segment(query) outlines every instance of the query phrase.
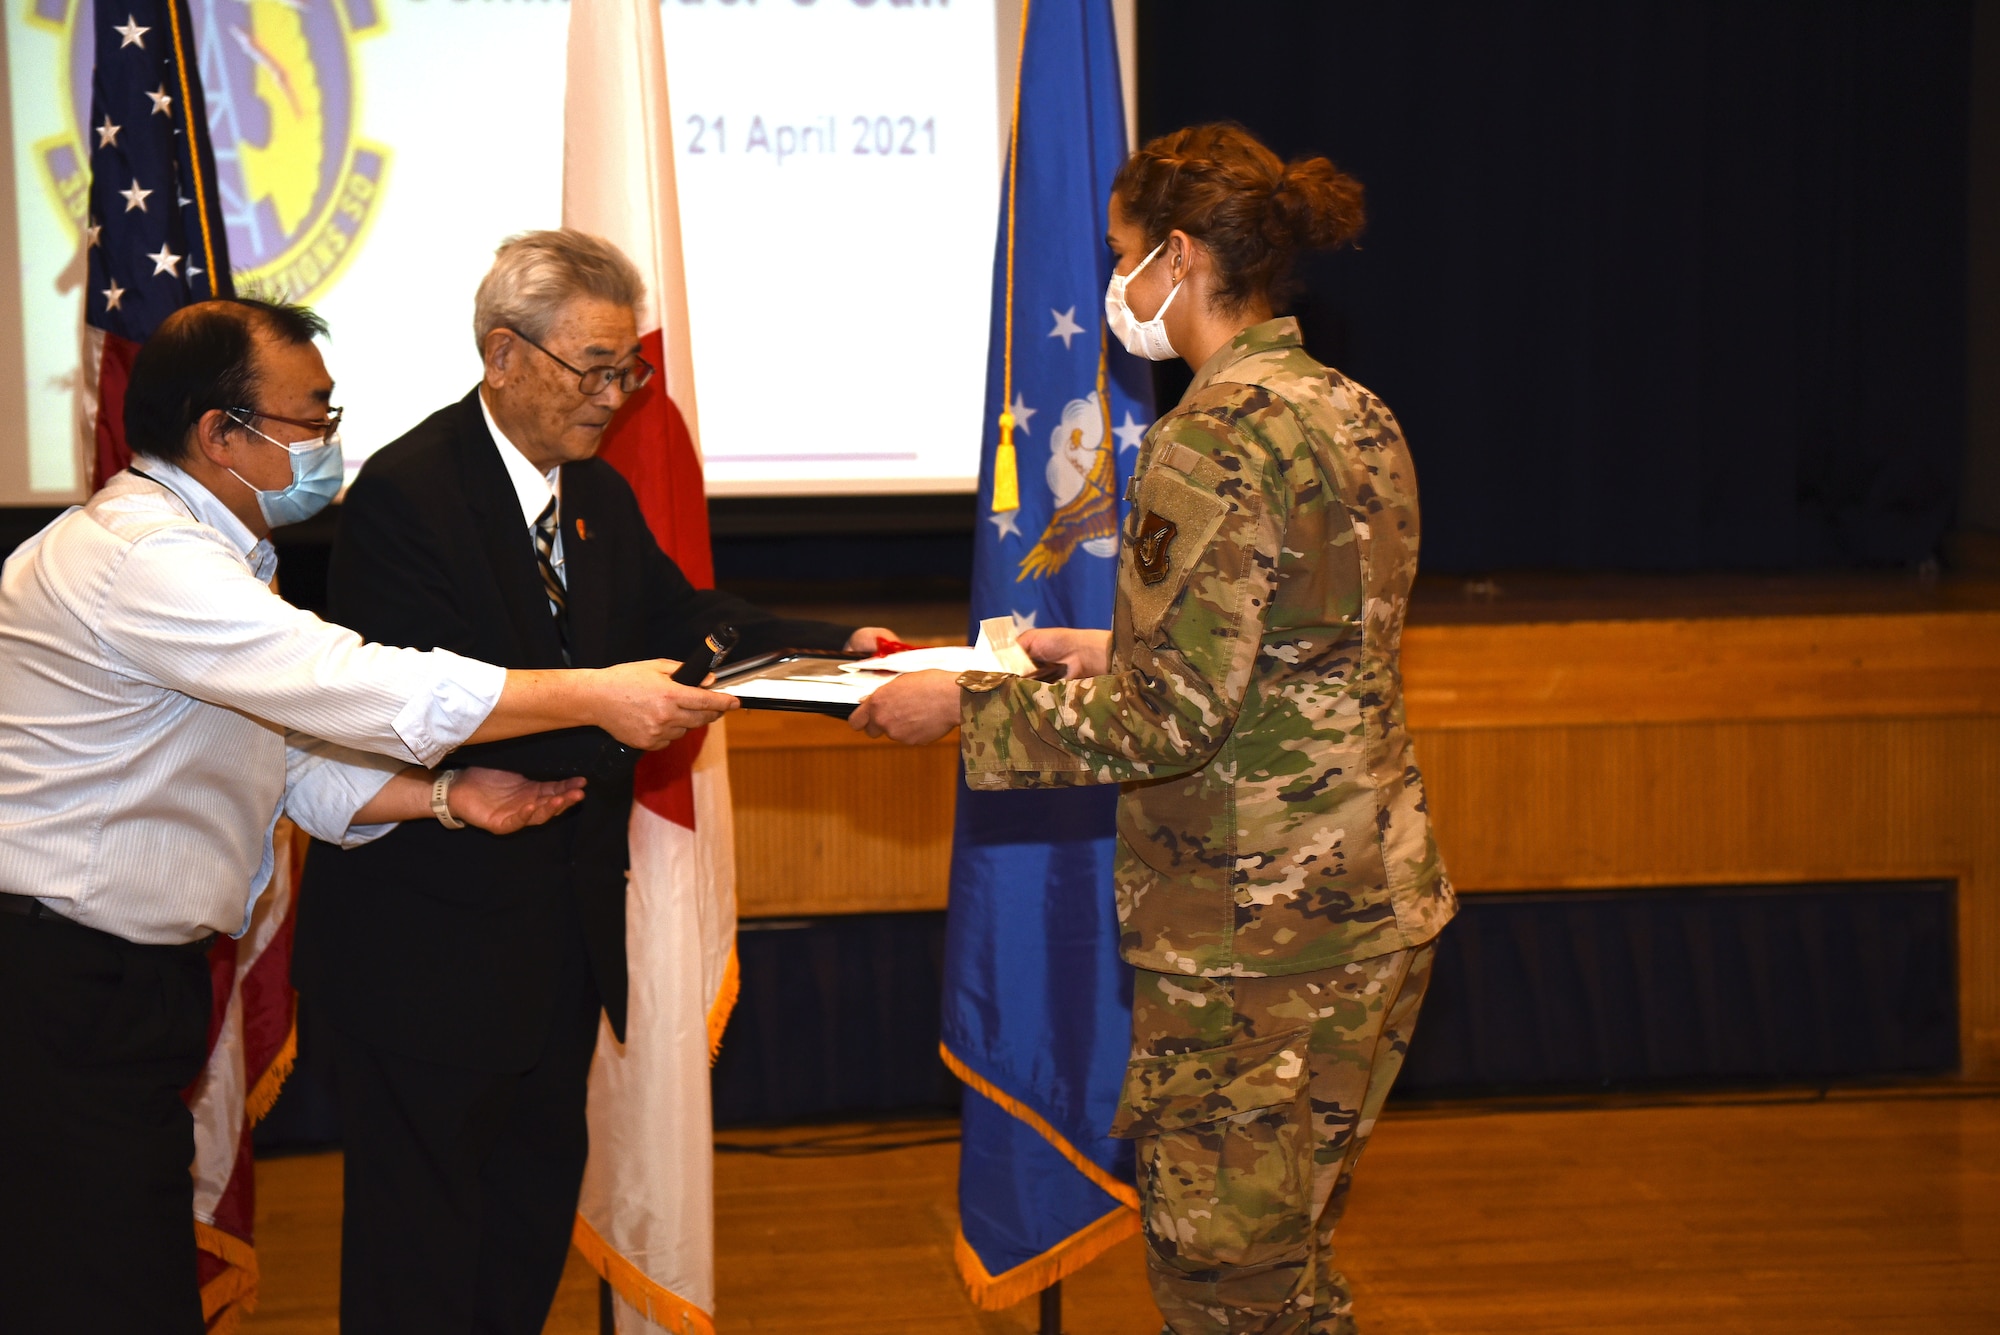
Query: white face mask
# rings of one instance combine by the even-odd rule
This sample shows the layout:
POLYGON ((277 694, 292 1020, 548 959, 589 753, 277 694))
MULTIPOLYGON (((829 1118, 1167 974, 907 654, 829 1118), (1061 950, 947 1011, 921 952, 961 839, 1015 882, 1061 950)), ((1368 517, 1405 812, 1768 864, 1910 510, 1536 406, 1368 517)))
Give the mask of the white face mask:
POLYGON ((1154 318, 1138 322, 1127 303, 1125 295, 1127 284, 1157 256, 1167 243, 1163 240, 1129 274, 1121 275, 1114 272, 1108 283, 1105 299, 1105 309, 1110 330, 1130 353, 1156 361, 1169 359, 1178 355, 1171 343, 1164 325, 1164 316, 1183 284, 1176 282, 1154 318))

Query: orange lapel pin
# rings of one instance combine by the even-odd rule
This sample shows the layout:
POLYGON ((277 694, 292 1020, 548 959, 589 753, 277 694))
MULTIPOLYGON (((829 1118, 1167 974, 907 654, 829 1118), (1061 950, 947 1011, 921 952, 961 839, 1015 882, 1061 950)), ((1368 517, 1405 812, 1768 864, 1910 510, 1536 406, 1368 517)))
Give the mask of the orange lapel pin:
POLYGON ((581 516, 575 519, 575 529, 579 540, 588 540, 588 534, 585 521, 581 516))

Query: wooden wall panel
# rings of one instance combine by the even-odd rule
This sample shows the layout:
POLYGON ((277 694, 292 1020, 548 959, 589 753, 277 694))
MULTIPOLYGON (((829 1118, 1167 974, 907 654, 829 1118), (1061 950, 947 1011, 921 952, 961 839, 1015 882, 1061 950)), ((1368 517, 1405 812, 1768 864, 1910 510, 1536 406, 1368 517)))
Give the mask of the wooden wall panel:
MULTIPOLYGON (((1967 1075, 2000 1076, 2000 613, 1938 613, 1898 617, 1854 616, 1413 627, 1405 659, 1411 712, 1447 867, 1466 892, 1653 885, 1770 883, 1943 877, 1959 881, 1961 1021, 1967 1075)), ((728 722, 737 819, 740 911, 748 917, 941 908, 945 902, 956 763, 955 739, 915 750, 864 738, 833 719, 744 712, 728 722)))
POLYGON ((1406 632, 1403 657, 1408 717, 1416 727, 1517 727, 1527 725, 1823 717, 1893 717, 2000 714, 2000 613, 1946 612, 1899 615, 1801 616, 1414 626, 1406 632))
POLYGON ((1466 891, 1939 878, 1957 880, 1962 1051, 1967 1075, 2000 1076, 2000 718, 1920 720, 1820 720, 1437 731, 1419 734, 1418 745, 1442 848, 1454 882, 1466 891))
POLYGON ((739 911, 745 917, 788 917, 837 913, 938 909, 945 904, 957 775, 956 735, 931 747, 910 748, 852 732, 844 722, 814 715, 743 710, 727 720, 736 827, 739 911))

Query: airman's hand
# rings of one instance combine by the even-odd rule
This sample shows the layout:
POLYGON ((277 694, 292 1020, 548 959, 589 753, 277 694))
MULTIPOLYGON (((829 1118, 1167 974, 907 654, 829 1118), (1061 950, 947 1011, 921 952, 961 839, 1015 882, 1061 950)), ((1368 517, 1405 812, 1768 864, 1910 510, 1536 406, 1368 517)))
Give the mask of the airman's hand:
POLYGON ((960 691, 955 673, 937 670, 905 673, 877 688, 849 718, 850 727, 874 737, 887 736, 896 741, 918 746, 939 740, 958 726, 960 711, 960 691))
POLYGON ((1017 643, 1033 658, 1043 662, 1062 662, 1068 679, 1104 675, 1109 669, 1111 635, 1109 631, 1062 627, 1026 629, 1017 635, 1017 643))

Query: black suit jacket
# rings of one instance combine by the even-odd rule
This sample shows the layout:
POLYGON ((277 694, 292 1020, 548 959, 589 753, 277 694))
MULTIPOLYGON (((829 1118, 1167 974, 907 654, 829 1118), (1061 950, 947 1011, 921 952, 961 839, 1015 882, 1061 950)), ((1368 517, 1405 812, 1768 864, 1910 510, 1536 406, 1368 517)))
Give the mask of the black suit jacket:
MULTIPOLYGON (((549 824, 503 837, 419 820, 353 850, 315 843, 305 865, 294 958, 294 978, 314 1009, 357 1038, 412 1056, 491 1071, 525 1070, 542 1048, 559 968, 580 927, 604 1008, 622 1039, 626 1006, 624 895, 634 755, 592 727, 460 749, 447 764, 485 764, 546 778, 588 773, 586 800, 549 824)), ((561 650, 522 512, 474 391, 375 454, 362 469, 343 506, 329 574, 329 617, 377 643, 453 651, 510 668, 560 668, 561 650)), ((610 465, 595 459, 563 466, 561 516, 573 665, 592 667, 654 657, 691 658, 714 626, 733 623, 742 633, 738 656, 781 646, 838 647, 851 629, 822 622, 778 619, 729 594, 696 590, 654 541, 629 486, 610 465)))

